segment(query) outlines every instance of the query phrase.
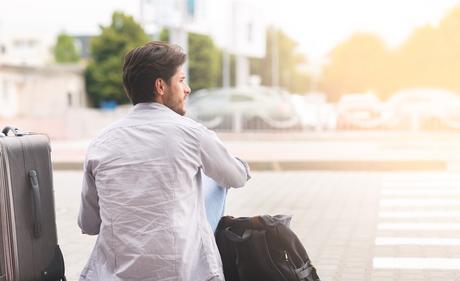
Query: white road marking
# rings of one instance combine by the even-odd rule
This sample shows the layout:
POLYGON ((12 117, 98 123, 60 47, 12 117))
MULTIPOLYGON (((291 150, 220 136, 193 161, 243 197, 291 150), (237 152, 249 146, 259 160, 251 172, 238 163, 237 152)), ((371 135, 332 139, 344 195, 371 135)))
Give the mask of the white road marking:
POLYGON ((379 217, 382 218, 460 218, 460 210, 458 211, 383 211, 379 212, 379 217))
POLYGON ((460 230, 460 223, 379 223, 378 225, 378 229, 381 230, 428 230, 426 231, 435 230, 460 230))
POLYGON ((456 189, 448 189, 444 188, 440 189, 434 189, 420 188, 412 190, 404 189, 397 189, 394 188, 390 189, 385 189, 380 192, 384 196, 460 196, 460 188, 456 189))
POLYGON ((460 270, 460 259, 448 258, 420 258, 396 257, 398 258, 390 257, 373 257, 373 267, 380 269, 426 269, 449 270, 460 270))
POLYGON ((460 200, 453 198, 451 199, 384 199, 380 201, 380 205, 383 206, 460 206, 460 200))
POLYGON ((460 246, 460 239, 448 238, 429 238, 407 237, 377 237, 375 240, 375 245, 381 246, 398 245, 412 245, 433 246, 460 246))
MULTIPOLYGON (((380 205, 382 209, 379 213, 379 218, 388 222, 378 222, 377 229, 382 230, 403 230, 400 235, 404 235, 404 230, 431 233, 431 237, 420 238, 416 237, 401 237, 393 236, 389 237, 379 236, 375 238, 375 246, 386 246, 401 247, 413 245, 421 247, 420 256, 430 252, 422 247, 437 246, 448 248, 460 246, 460 241, 454 234, 452 238, 442 238, 434 237, 439 233, 445 231, 460 231, 460 209, 456 210, 445 209, 444 207, 460 206, 460 178, 458 174, 435 173, 416 173, 408 174, 392 174, 383 178, 380 205), (422 222, 394 222, 401 218, 422 220, 422 222), (394 206, 407 207, 402 210, 387 210, 394 206), (438 219, 448 219, 450 222, 428 222, 438 219), (435 207, 435 209, 427 210, 423 207, 435 207)), ((373 257, 373 267, 377 269, 404 269, 451 270, 460 271, 460 258, 424 257, 373 257)))
POLYGON ((460 181, 456 181, 454 182, 444 182, 446 183, 438 182, 383 182, 382 185, 383 188, 398 188, 409 189, 430 188, 434 189, 441 188, 450 188, 448 189, 456 188, 460 188, 460 181))

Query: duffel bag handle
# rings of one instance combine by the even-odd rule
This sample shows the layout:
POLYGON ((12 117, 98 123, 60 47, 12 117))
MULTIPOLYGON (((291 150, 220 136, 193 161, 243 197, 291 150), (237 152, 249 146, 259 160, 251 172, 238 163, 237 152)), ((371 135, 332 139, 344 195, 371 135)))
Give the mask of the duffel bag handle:
POLYGON ((224 229, 224 234, 226 237, 228 239, 234 242, 241 242, 245 241, 250 238, 252 234, 252 230, 250 229, 246 229, 241 236, 237 234, 230 230, 230 227, 228 227, 224 229))
POLYGON ((29 177, 32 190, 33 198, 33 207, 34 213, 33 211, 34 229, 34 237, 38 239, 41 235, 41 206, 40 191, 37 173, 35 170, 30 170, 29 173, 29 177))
POLYGON ((10 126, 6 126, 2 131, 2 132, 6 137, 10 131, 11 132, 16 136, 21 136, 23 135, 19 130, 18 128, 10 126))

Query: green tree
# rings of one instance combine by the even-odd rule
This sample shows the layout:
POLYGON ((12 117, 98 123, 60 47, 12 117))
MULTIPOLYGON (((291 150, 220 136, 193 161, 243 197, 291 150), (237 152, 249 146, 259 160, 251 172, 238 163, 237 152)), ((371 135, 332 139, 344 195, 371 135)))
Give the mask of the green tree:
POLYGON ((189 51, 189 82, 192 90, 196 90, 218 86, 221 70, 221 53, 217 47, 214 44, 212 40, 209 36, 192 33, 189 33, 188 39, 189 51))
POLYGON ((276 35, 279 66, 279 86, 287 89, 292 92, 296 92, 300 93, 305 92, 309 89, 309 77, 306 71, 301 71, 301 66, 306 65, 308 61, 306 56, 298 52, 297 53, 298 44, 281 30, 275 30, 275 32, 272 27, 267 30, 267 37, 266 56, 261 59, 250 59, 251 74, 260 75, 262 85, 271 86, 273 77, 272 76, 273 41, 276 35))
POLYGON ((101 101, 107 101, 112 100, 119 104, 128 103, 129 101, 124 92, 122 84, 122 68, 123 58, 126 53, 133 48, 148 42, 149 38, 139 24, 134 21, 133 17, 126 15, 121 12, 114 12, 112 16, 112 21, 110 25, 106 27, 101 27, 101 34, 91 40, 91 56, 85 74, 87 91, 90 99, 94 106, 100 106, 101 101))
MULTIPOLYGON (((188 33, 188 57, 189 77, 187 77, 188 82, 193 92, 200 89, 215 87, 221 85, 221 52, 215 45, 213 41, 209 36, 195 33, 188 33)), ((167 29, 162 29, 159 37, 162 42, 169 42, 169 33, 167 29)))
POLYGON ((388 50, 381 39, 372 34, 362 33, 356 33, 347 40, 343 42, 333 49, 329 56, 330 62, 323 68, 323 77, 322 88, 327 94, 330 101, 337 101, 341 95, 347 93, 372 91, 380 93, 393 81, 389 64, 392 60, 388 50))
POLYGON ((79 61, 80 57, 75 44, 74 39, 70 36, 64 33, 60 33, 57 38, 56 43, 53 49, 54 58, 57 63, 74 63, 79 61))
POLYGON ((400 88, 423 87, 444 88, 456 91, 460 91, 460 81, 457 76, 460 71, 460 33, 458 32, 460 27, 460 5, 450 11, 441 21, 438 26, 434 27, 429 25, 414 30, 406 42, 399 48, 398 53, 400 65, 399 69, 403 78, 399 83, 400 88))
POLYGON ((460 92, 460 81, 457 76, 460 71, 460 35, 458 31, 460 27, 460 5, 448 12, 437 26, 428 25, 419 27, 413 30, 407 40, 396 49, 389 50, 378 37, 372 34, 356 34, 337 46, 329 55, 330 62, 323 70, 323 89, 331 100, 336 100, 343 94, 349 92, 360 92, 372 90, 378 94, 382 99, 386 99, 396 91, 408 88, 442 88, 460 92))
POLYGON ((160 41, 168 43, 169 41, 169 33, 168 29, 164 28, 160 31, 159 38, 160 41))

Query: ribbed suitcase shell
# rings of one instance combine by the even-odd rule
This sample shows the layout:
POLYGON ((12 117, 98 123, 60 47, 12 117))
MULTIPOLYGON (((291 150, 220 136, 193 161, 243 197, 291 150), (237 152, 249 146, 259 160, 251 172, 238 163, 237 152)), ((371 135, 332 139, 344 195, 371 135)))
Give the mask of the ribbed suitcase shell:
POLYGON ((58 262, 63 264, 62 256, 57 245, 52 170, 50 155, 50 146, 48 136, 35 134, 34 135, 0 136, 0 264, 1 280, 12 281, 24 281, 47 280, 47 268, 58 262), (36 172, 39 189, 38 204, 33 192, 30 174, 32 170, 36 172))

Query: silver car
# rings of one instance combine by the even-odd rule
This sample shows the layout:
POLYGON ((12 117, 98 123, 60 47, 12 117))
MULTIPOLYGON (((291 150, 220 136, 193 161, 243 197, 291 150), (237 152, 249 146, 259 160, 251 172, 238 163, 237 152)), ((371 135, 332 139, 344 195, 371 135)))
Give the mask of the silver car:
POLYGON ((289 129, 300 128, 300 121, 292 104, 287 93, 277 89, 262 87, 253 87, 251 88, 223 88, 207 89, 201 90, 192 95, 188 100, 187 115, 193 119, 202 123, 209 128, 220 130, 232 130, 237 132, 245 130, 289 129))

